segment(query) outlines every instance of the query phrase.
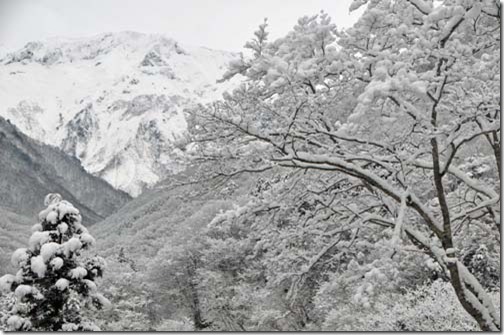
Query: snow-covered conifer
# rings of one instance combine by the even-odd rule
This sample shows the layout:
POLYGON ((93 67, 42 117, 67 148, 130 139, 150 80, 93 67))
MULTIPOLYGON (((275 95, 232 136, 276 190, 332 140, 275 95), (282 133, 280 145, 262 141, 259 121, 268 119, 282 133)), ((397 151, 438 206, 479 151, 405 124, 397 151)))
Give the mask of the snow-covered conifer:
POLYGON ((0 290, 4 292, 14 292, 15 303, 7 314, 2 317, 9 330, 21 331, 28 330, 44 331, 73 330, 81 331, 100 330, 92 322, 82 315, 82 307, 104 308, 108 303, 107 299, 96 291, 95 279, 102 275, 105 264, 104 259, 97 257, 83 260, 80 256, 82 251, 88 249, 95 241, 81 223, 81 216, 79 212, 72 204, 65 200, 58 194, 49 194, 45 199, 44 203, 48 207, 39 214, 39 222, 36 226, 29 242, 29 247, 16 250, 12 256, 12 264, 20 269, 15 276, 8 274, 0 278, 0 290))

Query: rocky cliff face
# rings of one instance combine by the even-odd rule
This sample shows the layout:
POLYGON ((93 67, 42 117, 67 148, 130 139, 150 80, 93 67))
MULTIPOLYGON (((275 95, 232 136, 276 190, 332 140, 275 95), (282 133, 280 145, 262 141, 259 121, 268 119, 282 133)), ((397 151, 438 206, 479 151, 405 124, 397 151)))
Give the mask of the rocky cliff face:
POLYGON ((132 198, 124 192, 116 190, 106 182, 86 172, 77 159, 70 156, 58 149, 38 142, 21 133, 13 124, 0 117, 0 206, 9 211, 33 219, 33 223, 37 222, 37 213, 44 208, 43 199, 47 193, 59 193, 81 211, 85 224, 89 225, 101 220, 116 211, 132 198))
POLYGON ((56 146, 79 159, 87 171, 104 179, 112 185, 135 196, 168 175, 183 169, 185 164, 176 158, 182 156, 181 147, 187 126, 183 109, 194 103, 210 102, 221 97, 223 92, 236 86, 240 79, 236 77, 234 82, 215 83, 225 71, 228 63, 238 55, 199 47, 184 46, 164 36, 124 32, 113 34, 105 34, 91 38, 74 40, 52 40, 27 44, 23 49, 0 57, 0 111, 0 115, 8 119, 28 135, 42 142, 56 146))

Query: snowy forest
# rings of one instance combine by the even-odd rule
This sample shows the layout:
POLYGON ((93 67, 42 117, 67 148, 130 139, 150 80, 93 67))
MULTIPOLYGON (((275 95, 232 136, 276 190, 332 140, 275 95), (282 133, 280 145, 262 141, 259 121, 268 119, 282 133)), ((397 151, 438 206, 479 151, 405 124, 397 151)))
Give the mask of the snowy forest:
MULTIPOLYGON (((50 186, 81 178, 84 168, 66 178, 54 178, 22 214, 13 210, 23 197, 7 202, 18 179, 0 183, 7 192, 0 192, 0 281, 0 330, 41 331, 501 331, 501 234, 501 59, 501 3, 497 0, 354 0, 349 10, 363 12, 352 27, 341 30, 325 11, 299 18, 287 35, 271 40, 267 18, 244 44, 244 52, 230 60, 214 85, 227 85, 218 99, 205 99, 184 105, 183 113, 188 129, 168 142, 149 120, 137 138, 161 141, 150 171, 137 169, 145 177, 165 160, 177 168, 150 184, 148 179, 137 181, 134 194, 112 189, 100 179, 66 187, 67 193, 50 186)), ((17 124, 13 111, 8 122, 0 123, 0 178, 16 155, 7 144, 15 142, 28 158, 35 150, 53 150, 21 134, 26 123, 17 124)), ((102 124, 91 117, 99 105, 95 100, 75 122, 63 149, 85 162, 91 158, 80 149, 102 124)), ((141 65, 146 79, 167 74, 162 55, 149 53, 141 65), (162 74, 152 72, 158 65, 164 69, 162 74)), ((4 58, 3 66, 31 66, 37 51, 4 58)), ((191 50, 171 44, 173 57, 187 57, 191 50)), ((108 167, 127 162, 125 155, 101 165, 108 167)), ((142 86, 129 77, 122 81, 134 88, 142 86)), ((144 112, 137 107, 131 111, 128 120, 144 112)), ((105 169, 101 177, 110 183, 112 174, 105 169)), ((177 80, 176 66, 167 80, 177 80)), ((42 162, 32 168, 42 172, 42 162)), ((108 110, 120 110, 126 102, 108 110)), ((71 169, 57 167, 58 174, 71 169)))

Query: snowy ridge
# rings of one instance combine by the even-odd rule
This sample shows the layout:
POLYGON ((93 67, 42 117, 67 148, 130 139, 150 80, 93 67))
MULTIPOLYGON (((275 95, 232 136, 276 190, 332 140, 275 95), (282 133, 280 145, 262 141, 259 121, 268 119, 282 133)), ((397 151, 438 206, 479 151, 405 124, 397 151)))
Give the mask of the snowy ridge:
POLYGON ((223 92, 236 86, 240 79, 236 78, 232 82, 216 83, 225 71, 229 62, 236 58, 236 54, 199 47, 184 46, 162 35, 149 35, 132 32, 121 32, 80 39, 52 39, 42 42, 30 42, 21 50, 0 56, 0 106, 0 115, 10 120, 25 133, 38 140, 58 147, 80 159, 87 171, 103 178, 115 187, 126 191, 135 196, 170 173, 179 171, 184 168, 183 163, 173 158, 183 153, 177 142, 183 138, 187 127, 183 109, 193 103, 214 101, 221 98, 223 92))

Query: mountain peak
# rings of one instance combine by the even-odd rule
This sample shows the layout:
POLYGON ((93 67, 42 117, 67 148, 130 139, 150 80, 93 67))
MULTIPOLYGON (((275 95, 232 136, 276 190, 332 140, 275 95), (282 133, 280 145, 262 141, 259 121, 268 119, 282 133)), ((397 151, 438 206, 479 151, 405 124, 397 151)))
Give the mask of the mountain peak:
POLYGON ((0 115, 10 119, 21 131, 38 140, 60 148, 81 160, 86 170, 106 180, 115 187, 136 195, 168 175, 183 168, 174 158, 176 138, 184 138, 187 126, 183 110, 191 104, 210 102, 221 98, 224 92, 237 86, 239 78, 221 83, 216 83, 226 71, 229 63, 237 58, 237 54, 200 47, 182 46, 176 41, 163 35, 125 31, 116 33, 107 33, 85 38, 55 38, 41 42, 30 42, 22 49, 9 54, 0 61, 0 76, 9 80, 0 81, 0 115))
POLYGON ((143 52, 147 50, 155 50, 160 53, 168 55, 173 52, 180 54, 187 54, 183 47, 181 47, 177 41, 160 34, 147 34, 129 31, 124 31, 113 33, 105 33, 89 37, 79 38, 52 38, 42 41, 35 41, 27 43, 23 48, 6 54, 2 59, 2 63, 7 65, 16 62, 24 64, 35 62, 44 65, 51 65, 59 63, 92 60, 98 60, 104 56, 111 53, 117 53, 134 55, 139 52, 143 52))

